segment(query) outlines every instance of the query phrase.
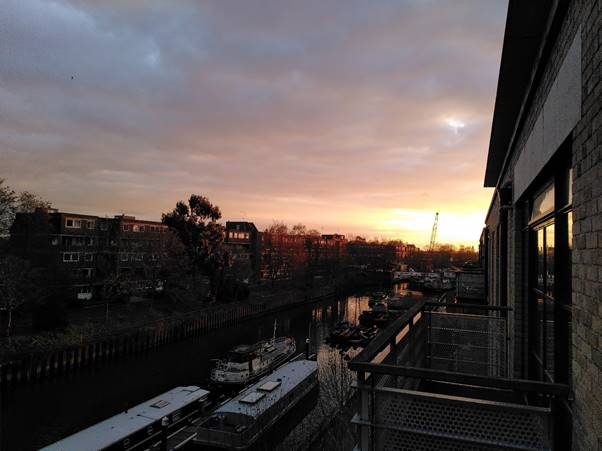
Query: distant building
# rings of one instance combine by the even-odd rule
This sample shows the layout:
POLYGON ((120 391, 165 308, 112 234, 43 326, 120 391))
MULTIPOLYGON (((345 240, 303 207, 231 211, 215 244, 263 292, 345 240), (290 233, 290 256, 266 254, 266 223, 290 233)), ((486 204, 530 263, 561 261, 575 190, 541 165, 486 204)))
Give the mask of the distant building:
POLYGON ((260 242, 259 237, 259 233, 254 223, 241 221, 227 221, 224 242, 232 257, 232 270, 234 274, 238 279, 250 282, 255 282, 259 280, 260 276, 260 263, 261 255, 259 249, 260 242))
POLYGON ((261 232, 260 237, 261 260, 260 269, 261 280, 286 280, 291 279, 297 274, 304 269, 307 259, 306 237, 304 235, 276 234, 265 232, 261 232))
POLYGON ((346 245, 346 251, 347 261, 350 265, 357 266, 365 266, 371 269, 380 269, 387 270, 392 269, 398 265, 399 261, 398 256, 400 252, 397 246, 393 244, 372 242, 357 239, 353 241, 349 241, 346 245))
POLYGON ((66 290, 70 297, 85 302, 90 302, 97 298, 109 277, 117 277, 122 281, 128 294, 142 293, 151 288, 147 269, 157 264, 164 254, 164 234, 169 231, 166 226, 159 222, 139 220, 132 216, 121 215, 110 218, 72 213, 59 212, 55 209, 38 209, 32 213, 18 213, 12 226, 9 245, 12 252, 29 261, 33 267, 40 268, 53 275, 66 290))
POLYGON ((319 243, 321 250, 322 248, 321 258, 325 263, 342 262, 346 254, 346 247, 347 241, 345 235, 337 234, 325 234, 320 236, 319 243))
POLYGON ((554 404, 553 436, 556 449, 600 449, 602 445, 602 96, 601 58, 602 14, 600 2, 568 0, 558 2, 510 0, 485 177, 485 186, 496 188, 486 218, 486 227, 481 237, 480 256, 487 271, 488 300, 491 304, 512 307, 509 319, 511 377, 569 385, 571 395, 554 404))

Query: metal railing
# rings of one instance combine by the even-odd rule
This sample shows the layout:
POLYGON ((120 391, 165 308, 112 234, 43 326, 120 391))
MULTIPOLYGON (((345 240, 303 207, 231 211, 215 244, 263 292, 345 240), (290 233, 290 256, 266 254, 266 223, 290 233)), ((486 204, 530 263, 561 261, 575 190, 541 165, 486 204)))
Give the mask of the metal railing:
POLYGON ((444 304, 419 301, 398 318, 349 363, 349 368, 357 373, 356 387, 359 391, 357 412, 352 421, 358 427, 359 439, 357 449, 363 451, 390 450, 489 449, 553 449, 551 400, 557 396, 566 396, 568 388, 563 385, 508 378, 508 331, 506 323, 508 308, 468 304, 444 304))

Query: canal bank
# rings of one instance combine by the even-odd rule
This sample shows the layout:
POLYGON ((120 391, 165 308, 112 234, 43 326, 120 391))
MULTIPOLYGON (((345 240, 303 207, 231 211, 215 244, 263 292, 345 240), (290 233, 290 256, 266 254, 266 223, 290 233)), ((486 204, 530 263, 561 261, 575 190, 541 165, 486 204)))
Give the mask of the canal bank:
POLYGON ((0 364, 0 386, 5 386, 53 377, 74 372, 83 367, 100 365, 110 360, 130 356, 181 340, 204 334, 216 329, 235 326, 241 322, 301 304, 317 302, 334 296, 334 291, 308 297, 294 298, 287 303, 279 302, 274 305, 262 303, 236 303, 190 312, 182 317, 163 319, 129 332, 104 337, 90 342, 61 347, 47 351, 33 352, 14 355, 0 364))
POLYGON ((32 336, 30 350, 5 354, 0 361, 0 387, 50 378, 59 375, 73 373, 84 367, 103 365, 108 361, 134 355, 172 343, 208 333, 216 329, 235 326, 250 319, 257 318, 301 305, 315 303, 371 286, 386 283, 388 279, 381 277, 364 277, 362 278, 346 278, 335 284, 327 284, 310 289, 269 290, 257 293, 246 302, 213 305, 167 317, 116 332, 85 336, 81 334, 58 335, 52 343, 43 345, 41 341, 32 336))

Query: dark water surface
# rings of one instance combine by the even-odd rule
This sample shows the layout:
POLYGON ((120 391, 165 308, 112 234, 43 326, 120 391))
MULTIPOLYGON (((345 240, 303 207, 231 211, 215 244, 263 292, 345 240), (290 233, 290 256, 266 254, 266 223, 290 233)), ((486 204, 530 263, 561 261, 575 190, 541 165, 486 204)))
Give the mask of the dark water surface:
MULTIPOLYGON (((41 447, 80 430, 177 386, 188 385, 201 385, 208 377, 212 359, 222 356, 227 350, 241 343, 252 343, 272 336, 274 319, 278 321, 278 335, 290 335, 296 339, 299 351, 305 350, 305 340, 310 333, 312 350, 320 355, 330 351, 323 341, 337 321, 356 322, 362 310, 368 309, 368 296, 350 296, 342 299, 301 306, 253 320, 225 329, 212 331, 208 334, 171 344, 140 354, 107 362, 100 367, 82 369, 74 373, 25 385, 17 385, 1 393, 0 444, 2 450, 29 450, 41 447)), ((405 285, 397 285, 392 291, 399 292, 405 289, 405 285)))

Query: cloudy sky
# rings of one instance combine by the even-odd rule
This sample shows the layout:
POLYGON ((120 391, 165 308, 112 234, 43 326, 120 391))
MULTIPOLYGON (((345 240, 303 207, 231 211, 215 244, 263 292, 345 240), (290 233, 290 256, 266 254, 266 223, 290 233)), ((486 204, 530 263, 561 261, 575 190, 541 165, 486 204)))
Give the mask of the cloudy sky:
POLYGON ((482 185, 507 5, 506 0, 348 0, 82 1, 3 0, 0 18, 0 175, 14 188, 36 191, 63 211, 108 215, 123 212, 152 220, 192 193, 204 194, 221 207, 225 219, 248 219, 263 228, 274 220, 303 223, 327 232, 401 238, 420 245, 428 241, 435 212, 440 211, 439 238, 443 242, 476 244, 491 194, 482 185))

